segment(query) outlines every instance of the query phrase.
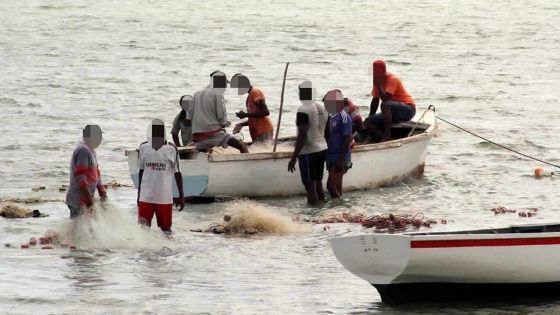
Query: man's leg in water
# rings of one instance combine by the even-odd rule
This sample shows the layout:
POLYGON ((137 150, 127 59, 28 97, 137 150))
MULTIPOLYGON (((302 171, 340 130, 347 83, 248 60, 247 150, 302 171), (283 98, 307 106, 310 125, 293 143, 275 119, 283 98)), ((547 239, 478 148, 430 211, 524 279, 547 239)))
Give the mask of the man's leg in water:
POLYGON ((159 226, 162 231, 170 233, 171 232, 172 220, 172 204, 159 204, 155 205, 156 210, 155 214, 156 214, 157 225, 159 226))
POLYGON ((342 173, 335 170, 335 165, 331 165, 329 171, 329 180, 330 182, 328 188, 332 198, 336 199, 341 197, 341 192, 339 183, 341 182, 342 173))
POLYGON ((154 204, 143 202, 139 202, 138 209, 138 223, 144 225, 149 226, 147 227, 151 226, 151 222, 154 214, 155 209, 154 204))
POLYGON ((309 204, 316 204, 318 201, 318 197, 316 181, 313 181, 308 185, 307 190, 307 200, 309 204))
POLYGON ((228 145, 233 147, 237 149, 242 153, 247 153, 249 152, 245 143, 244 143, 238 139, 233 137, 231 137, 227 142, 228 145))
POLYGON ((317 197, 319 201, 325 201, 326 198, 324 190, 322 183, 322 180, 320 180, 315 182, 317 194, 317 197))

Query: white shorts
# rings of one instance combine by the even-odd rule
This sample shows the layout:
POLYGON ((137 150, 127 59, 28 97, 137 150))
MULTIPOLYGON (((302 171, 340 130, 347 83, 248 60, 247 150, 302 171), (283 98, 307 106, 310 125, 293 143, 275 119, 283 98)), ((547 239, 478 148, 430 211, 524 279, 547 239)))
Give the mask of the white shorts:
POLYGON ((196 148, 196 149, 203 150, 207 150, 212 148, 221 146, 221 147, 225 148, 229 147, 227 143, 232 136, 228 133, 224 131, 220 131, 209 138, 201 141, 195 142, 196 148))

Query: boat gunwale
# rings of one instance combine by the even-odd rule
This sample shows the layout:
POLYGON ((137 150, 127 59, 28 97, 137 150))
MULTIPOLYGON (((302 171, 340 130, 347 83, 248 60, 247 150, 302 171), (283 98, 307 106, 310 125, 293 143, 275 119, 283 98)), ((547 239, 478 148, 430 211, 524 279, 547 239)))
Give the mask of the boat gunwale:
MULTIPOLYGON (((433 137, 437 132, 439 128, 435 117, 433 122, 428 129, 421 133, 408 137, 385 142, 361 145, 357 145, 352 151, 352 153, 381 150, 399 147, 406 144, 425 140, 433 137)), ((270 152, 248 153, 240 153, 216 155, 208 154, 208 161, 212 162, 249 161, 253 160, 274 159, 272 160, 287 158, 291 157, 292 152, 270 152)))

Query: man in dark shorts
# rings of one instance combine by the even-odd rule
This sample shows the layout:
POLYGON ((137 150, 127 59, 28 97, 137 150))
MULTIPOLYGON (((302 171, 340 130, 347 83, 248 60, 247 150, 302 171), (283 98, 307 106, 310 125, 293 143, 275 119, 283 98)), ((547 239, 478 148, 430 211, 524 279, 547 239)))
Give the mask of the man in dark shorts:
POLYGON ((299 87, 299 96, 302 104, 298 109, 296 119, 297 130, 298 130, 295 149, 287 169, 291 172, 295 171, 296 158, 299 165, 302 182, 307 192, 307 200, 309 204, 314 204, 325 199, 322 183, 325 165, 327 144, 325 138, 325 129, 328 118, 328 113, 323 105, 315 101, 315 91, 310 81, 304 81, 299 87))
POLYGON ((374 84, 371 94, 373 98, 370 105, 370 110, 369 117, 365 120, 364 125, 368 130, 379 137, 382 142, 392 140, 391 133, 391 123, 396 122, 408 121, 413 118, 416 112, 414 99, 409 94, 399 78, 395 75, 386 71, 386 66, 383 60, 378 60, 373 63, 373 78, 374 84), (381 113, 376 113, 381 99, 381 113))

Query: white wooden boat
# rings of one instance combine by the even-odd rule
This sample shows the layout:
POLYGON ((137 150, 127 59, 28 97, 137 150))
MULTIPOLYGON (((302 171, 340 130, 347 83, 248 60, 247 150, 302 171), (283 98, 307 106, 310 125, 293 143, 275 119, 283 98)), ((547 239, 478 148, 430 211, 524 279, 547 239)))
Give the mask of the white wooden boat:
POLYGON ((435 233, 387 234, 373 234, 336 238, 330 240, 335 255, 346 269, 373 285, 380 294, 383 302, 394 304, 423 301, 459 300, 474 298, 525 297, 560 297, 560 223, 545 225, 520 225, 507 228, 435 233))
MULTIPOLYGON (((286 169, 293 150, 272 153, 220 154, 219 148, 210 154, 193 152, 193 150, 179 148, 189 157, 179 161, 183 179, 184 195, 209 197, 220 196, 239 196, 250 197, 295 195, 305 193, 298 171, 291 173, 286 169)), ((393 136, 401 138, 388 142, 355 146, 352 151, 353 166, 344 177, 344 190, 352 190, 390 184, 402 180, 411 174, 422 175, 429 141, 437 132, 437 121, 434 113, 430 111, 418 125, 413 122, 394 124, 393 129, 393 136), (407 136, 412 129, 415 129, 411 136, 407 136)), ((138 150, 127 150, 129 170, 135 187, 138 183, 138 150)), ((294 139, 282 139, 284 144, 294 145, 294 139)), ((174 183, 174 196, 178 196, 177 189, 174 183)))

